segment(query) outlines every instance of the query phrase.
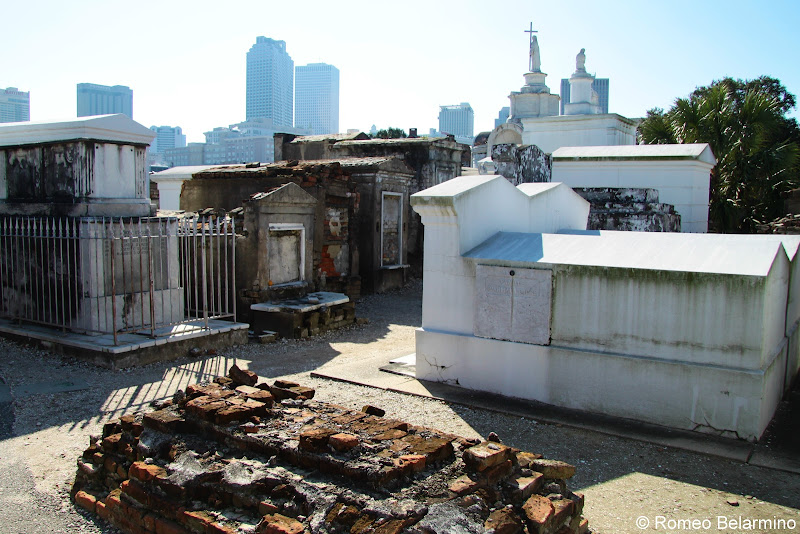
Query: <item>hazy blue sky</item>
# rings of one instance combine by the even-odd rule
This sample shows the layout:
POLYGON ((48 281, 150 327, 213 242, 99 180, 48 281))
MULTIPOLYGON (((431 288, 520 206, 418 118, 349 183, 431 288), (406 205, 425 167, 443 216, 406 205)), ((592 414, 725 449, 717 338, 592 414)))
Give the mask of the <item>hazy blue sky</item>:
POLYGON ((508 93, 519 90, 528 64, 528 26, 531 20, 538 31, 543 66, 551 92, 559 93, 560 79, 571 75, 579 48, 586 48, 586 70, 610 79, 610 111, 629 117, 643 116, 652 107, 666 107, 695 88, 725 76, 750 79, 762 75, 777 77, 796 96, 800 91, 800 69, 797 61, 800 30, 800 1, 644 0, 618 1, 390 1, 377 0, 319 1, 150 1, 78 0, 68 3, 45 0, 6 1, 0 11, 1 88, 12 86, 31 93, 31 120, 75 117, 77 82, 129 85, 134 93, 134 119, 143 124, 181 126, 191 141, 203 141, 203 131, 245 120, 245 54, 259 34, 284 41, 295 65, 326 61, 341 71, 340 129, 380 127, 417 127, 421 134, 436 126, 439 106, 469 101, 475 111, 475 132, 491 129, 500 108, 508 105, 508 93))

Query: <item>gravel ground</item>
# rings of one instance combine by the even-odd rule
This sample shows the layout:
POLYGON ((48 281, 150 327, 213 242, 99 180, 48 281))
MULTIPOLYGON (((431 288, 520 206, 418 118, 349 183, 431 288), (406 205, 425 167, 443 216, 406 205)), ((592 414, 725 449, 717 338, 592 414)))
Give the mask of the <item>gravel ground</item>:
POLYGON ((0 529, 1 533, 117 532, 99 520, 81 512, 68 501, 68 490, 75 473, 75 462, 93 434, 100 433, 103 422, 123 414, 145 409, 151 400, 165 398, 188 384, 224 374, 233 362, 248 367, 265 378, 289 377, 317 389, 317 399, 357 408, 369 403, 384 408, 388 416, 470 437, 496 432, 507 444, 575 464, 578 470, 569 487, 586 493, 586 514, 594 533, 639 532, 645 518, 650 532, 797 532, 800 527, 800 475, 740 463, 525 418, 418 397, 309 377, 311 372, 339 367, 374 372, 359 363, 393 358, 414 352, 414 330, 421 322, 421 286, 418 282, 403 290, 362 299, 357 306, 358 316, 370 318, 370 323, 302 341, 283 341, 268 345, 253 344, 221 350, 216 354, 194 359, 187 358, 123 371, 110 371, 0 339, 0 529), (719 528, 738 518, 795 521, 796 529, 768 528, 719 528), (708 520, 709 528, 689 528, 669 521, 708 520), (3 402, 3 382, 11 394, 12 402, 3 402))

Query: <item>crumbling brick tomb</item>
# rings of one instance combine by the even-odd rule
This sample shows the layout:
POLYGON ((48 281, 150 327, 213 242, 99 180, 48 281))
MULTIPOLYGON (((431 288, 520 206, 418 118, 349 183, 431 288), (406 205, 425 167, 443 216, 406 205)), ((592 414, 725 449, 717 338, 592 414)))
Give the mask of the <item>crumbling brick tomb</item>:
POLYGON ((588 532, 588 522, 581 516, 584 496, 567 490, 566 481, 576 472, 573 466, 496 442, 481 442, 386 418, 380 409, 366 405, 360 412, 313 399, 315 390, 282 380, 259 383, 258 375, 233 366, 228 375, 210 383, 191 385, 170 400, 157 403, 152 412, 129 415, 105 424, 102 436, 94 436, 80 459, 72 495, 77 505, 91 511, 127 533, 329 533, 470 532, 570 534, 588 532))

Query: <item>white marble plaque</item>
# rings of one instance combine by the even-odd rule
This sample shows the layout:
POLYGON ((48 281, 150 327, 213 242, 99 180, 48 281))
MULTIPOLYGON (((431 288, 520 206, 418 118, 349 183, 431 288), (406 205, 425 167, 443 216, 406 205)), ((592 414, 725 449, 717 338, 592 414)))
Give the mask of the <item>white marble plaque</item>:
POLYGON ((552 291, 552 271, 539 269, 526 269, 477 265, 476 270, 476 301, 474 335, 481 337, 527 343, 546 345, 550 342, 551 297, 552 291))

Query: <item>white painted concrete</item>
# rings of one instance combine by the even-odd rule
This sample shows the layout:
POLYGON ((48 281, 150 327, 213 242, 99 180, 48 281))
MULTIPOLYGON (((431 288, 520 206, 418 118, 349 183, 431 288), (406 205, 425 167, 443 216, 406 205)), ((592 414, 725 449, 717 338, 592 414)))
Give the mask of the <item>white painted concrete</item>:
POLYGON ((491 176, 463 177, 412 196, 412 205, 426 225, 422 328, 417 333, 417 378, 454 382, 466 387, 676 427, 756 439, 763 433, 784 391, 800 365, 798 263, 800 237, 584 231, 589 209, 569 196, 563 184, 525 184, 516 188, 491 176), (524 284, 523 293, 515 293, 516 278, 525 272, 531 280, 552 279, 551 293, 524 284), (527 317, 530 331, 520 331, 517 316, 527 317))
POLYGON ((150 175, 150 180, 156 183, 159 193, 159 209, 176 211, 180 209, 180 197, 182 186, 184 182, 191 179, 195 173, 205 170, 221 166, 218 165, 203 165, 199 166, 179 166, 164 170, 150 175))
POLYGON ((522 143, 528 145, 532 144, 537 146, 545 152, 552 153, 562 147, 579 147, 613 145, 634 145, 637 121, 617 114, 593 114, 589 115, 564 115, 548 117, 522 118, 522 143))
POLYGON ((17 146, 67 141, 81 139, 145 146, 150 145, 155 136, 151 130, 122 114, 90 116, 58 121, 40 121, 0 124, 0 147, 17 146))
POLYGON ((683 232, 706 232, 708 228, 708 206, 710 173, 716 161, 707 144, 669 145, 601 146, 588 147, 566 146, 553 151, 552 179, 573 187, 652 188, 658 190, 660 202, 674 205, 676 210, 681 216, 681 227, 683 232))

